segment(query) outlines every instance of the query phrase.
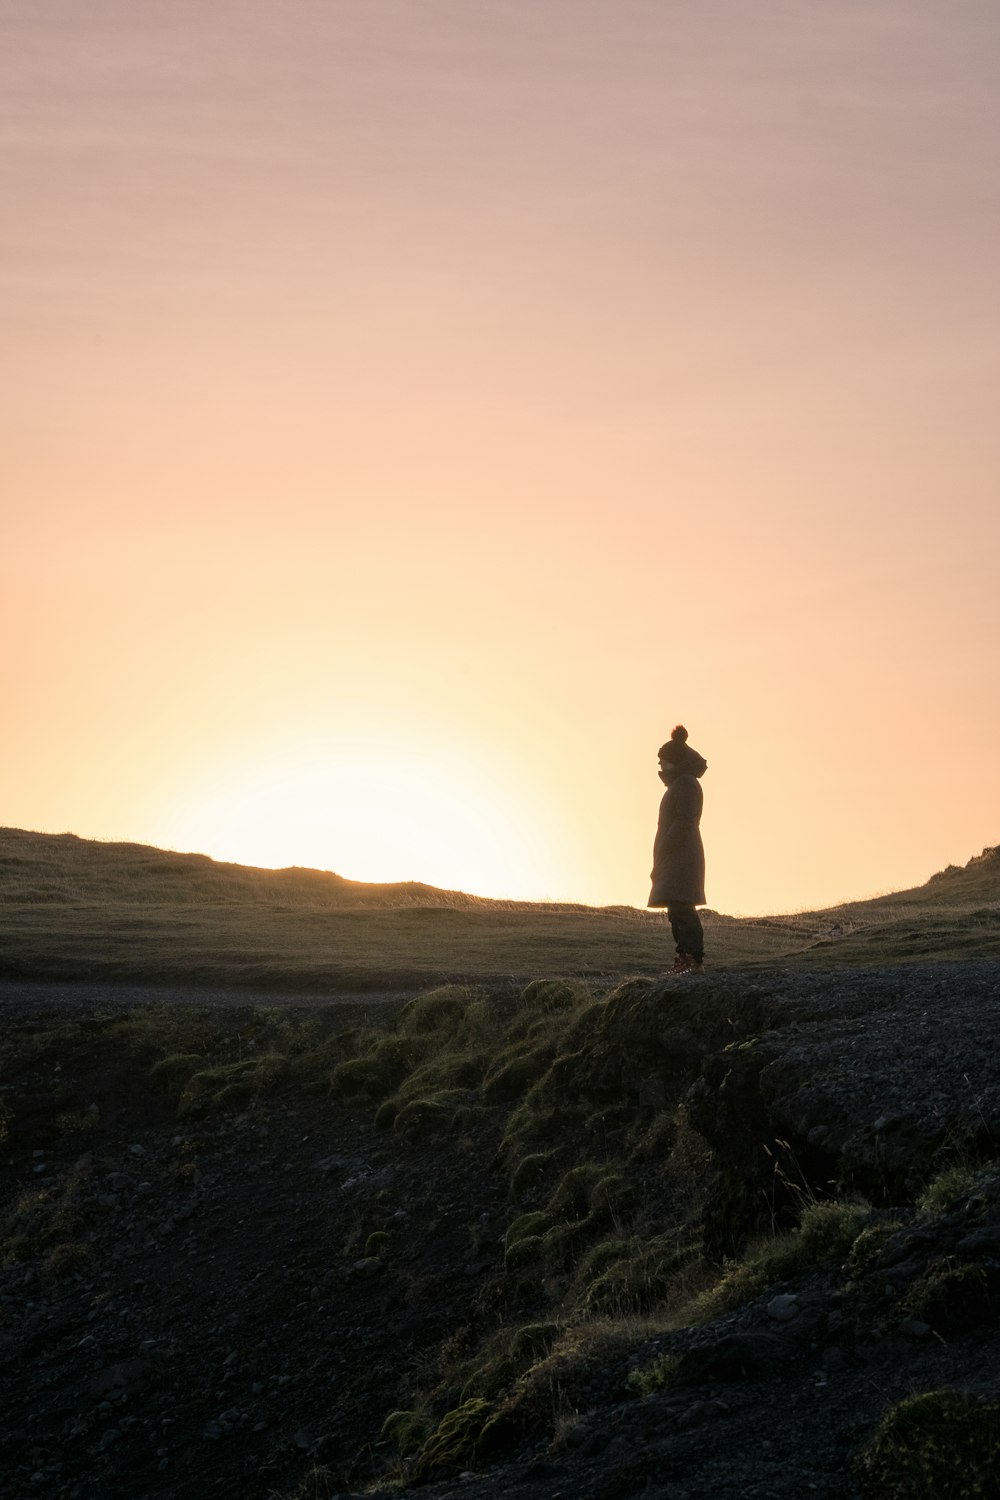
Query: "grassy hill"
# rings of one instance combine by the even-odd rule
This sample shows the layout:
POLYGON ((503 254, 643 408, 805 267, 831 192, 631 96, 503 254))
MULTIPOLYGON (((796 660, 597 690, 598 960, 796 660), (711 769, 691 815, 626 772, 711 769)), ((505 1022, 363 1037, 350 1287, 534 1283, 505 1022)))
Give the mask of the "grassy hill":
MULTIPOLYGON (((350 881, 330 872, 303 869, 263 870, 142 846, 2 829, 0 833, 0 977, 104 980, 302 991, 407 989, 446 979, 524 979, 543 972, 604 979, 627 972, 656 974, 668 966, 672 947, 664 915, 630 908, 490 900, 415 883, 373 884, 350 881)), ((1000 956, 1000 850, 988 849, 964 867, 950 867, 917 889, 820 911, 750 920, 706 913, 705 924, 713 967, 764 963, 823 964, 1000 956)))

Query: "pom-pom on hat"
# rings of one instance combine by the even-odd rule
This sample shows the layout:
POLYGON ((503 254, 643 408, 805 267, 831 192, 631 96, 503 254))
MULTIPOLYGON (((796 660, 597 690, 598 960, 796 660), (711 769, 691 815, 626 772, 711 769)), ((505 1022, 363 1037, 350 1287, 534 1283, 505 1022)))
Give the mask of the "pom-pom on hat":
POLYGON ((660 747, 658 754, 659 760, 671 768, 700 778, 707 768, 707 761, 696 751, 688 745, 688 730, 682 725, 677 725, 672 731, 670 740, 660 747))

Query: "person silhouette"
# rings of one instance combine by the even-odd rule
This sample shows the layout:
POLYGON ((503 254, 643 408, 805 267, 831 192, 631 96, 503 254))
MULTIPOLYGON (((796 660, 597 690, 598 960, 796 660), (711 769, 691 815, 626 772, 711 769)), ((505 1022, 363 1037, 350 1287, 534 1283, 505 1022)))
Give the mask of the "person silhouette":
POLYGON ((659 777, 666 787, 660 805, 651 876, 652 886, 647 906, 666 909, 676 948, 673 974, 702 974, 704 964, 704 934, 696 906, 705 905, 705 855, 699 827, 703 804, 703 791, 699 782, 707 768, 707 761, 687 743, 688 731, 679 724, 658 751, 659 777))

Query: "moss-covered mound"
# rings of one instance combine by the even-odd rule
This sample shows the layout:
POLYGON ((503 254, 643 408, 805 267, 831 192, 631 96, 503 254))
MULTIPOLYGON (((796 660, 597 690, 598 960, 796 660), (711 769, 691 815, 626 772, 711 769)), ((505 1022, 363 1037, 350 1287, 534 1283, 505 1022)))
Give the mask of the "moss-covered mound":
POLYGON ((866 1500, 994 1500, 1000 1490, 1000 1398, 986 1399, 945 1389, 912 1396, 889 1409, 882 1418, 876 1432, 856 1461, 857 1477, 866 1500))

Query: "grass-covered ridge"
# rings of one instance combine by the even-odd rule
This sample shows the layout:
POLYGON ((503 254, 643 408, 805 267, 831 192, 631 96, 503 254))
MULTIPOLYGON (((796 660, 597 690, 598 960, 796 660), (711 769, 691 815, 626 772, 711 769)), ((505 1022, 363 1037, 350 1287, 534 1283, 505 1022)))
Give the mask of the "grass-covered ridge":
MULTIPOLYGON (((625 973, 658 973, 669 967, 672 945, 664 916, 630 907, 590 908, 584 906, 488 900, 415 883, 380 885, 349 881, 329 872, 300 869, 270 871, 217 862, 205 856, 6 829, 0 831, 0 910, 4 926, 0 978, 46 978, 299 991, 411 990, 448 980, 526 982, 534 973, 559 972, 601 983, 625 973)), ((715 969, 771 962, 862 963, 1000 955, 1000 857, 990 850, 963 869, 944 872, 916 890, 820 912, 744 920, 709 912, 705 918, 711 964, 715 969)))

